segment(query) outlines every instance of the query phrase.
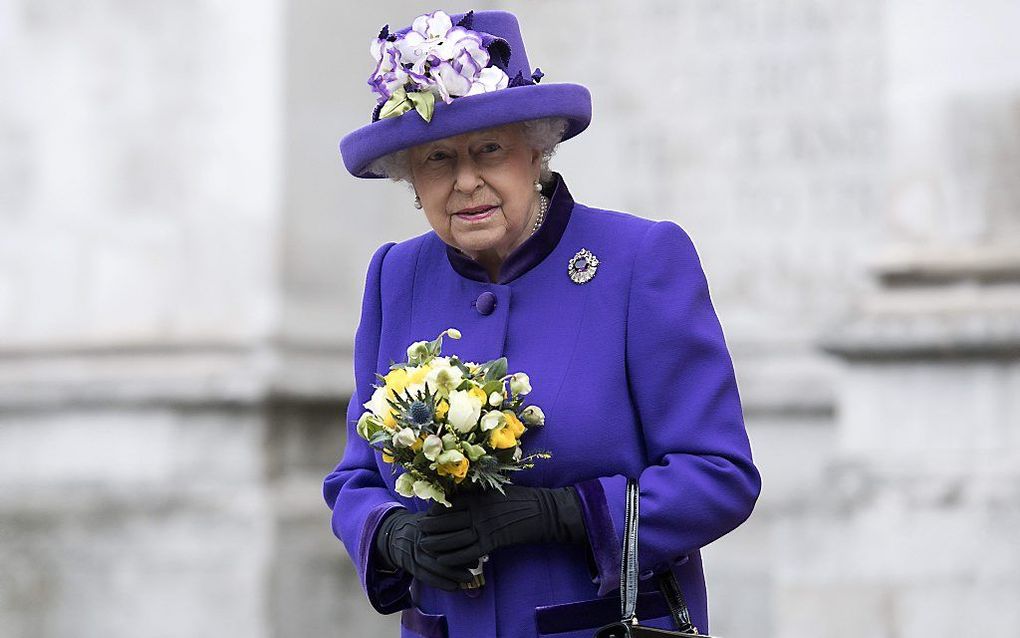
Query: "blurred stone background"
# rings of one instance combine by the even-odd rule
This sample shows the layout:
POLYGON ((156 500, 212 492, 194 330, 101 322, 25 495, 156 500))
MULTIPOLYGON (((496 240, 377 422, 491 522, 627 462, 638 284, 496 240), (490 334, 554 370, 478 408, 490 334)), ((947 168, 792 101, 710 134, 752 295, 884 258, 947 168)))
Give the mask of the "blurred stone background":
MULTIPOLYGON (((0 637, 396 636, 396 619, 372 613, 330 528, 319 485, 341 454, 345 405, 351 386, 351 346, 368 259, 378 245, 428 230, 403 186, 348 177, 335 148, 339 137, 370 119, 368 42, 385 22, 400 27, 435 4, 251 0, 0 0, 0 637)), ((520 16, 530 59, 553 81, 580 82, 593 90, 594 118, 589 132, 563 145, 554 162, 579 201, 681 223, 698 247, 732 354, 764 491, 752 520, 705 550, 715 634, 731 637, 1020 637, 1020 43, 1020 4, 1007 0, 776 0, 559 0, 442 7, 450 12, 506 7, 520 16)))

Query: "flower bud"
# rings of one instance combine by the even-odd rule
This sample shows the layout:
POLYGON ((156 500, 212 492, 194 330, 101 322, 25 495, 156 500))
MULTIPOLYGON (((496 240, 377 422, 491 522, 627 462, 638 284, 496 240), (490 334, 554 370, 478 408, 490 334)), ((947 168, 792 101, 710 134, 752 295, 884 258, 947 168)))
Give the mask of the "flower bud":
POLYGON ((424 442, 422 451, 426 458, 431 461, 435 461, 440 454, 444 450, 443 440, 439 437, 433 434, 427 436, 424 442))
POLYGON ((417 438, 417 436, 411 428, 405 427, 393 435, 392 441, 395 447, 409 447, 413 445, 417 438))
POLYGON ((520 418, 528 425, 544 425, 545 420, 545 416, 541 408, 536 405, 530 405, 525 407, 520 414, 520 418))
POLYGON ((394 488, 396 492, 402 496, 409 498, 414 496, 413 486, 415 482, 414 478, 408 473, 403 473, 396 479, 394 488))
POLYGON ((409 362, 414 361, 418 361, 428 356, 429 352, 429 342, 425 341, 419 341, 411 344, 407 349, 407 358, 409 362))
POLYGON ((528 375, 522 372, 513 374, 510 380, 510 389, 515 394, 525 395, 531 392, 532 389, 528 375))
POLYGON ((365 440, 369 440, 373 434, 381 428, 381 426, 371 412, 368 411, 361 414, 357 423, 356 430, 359 436, 365 440))

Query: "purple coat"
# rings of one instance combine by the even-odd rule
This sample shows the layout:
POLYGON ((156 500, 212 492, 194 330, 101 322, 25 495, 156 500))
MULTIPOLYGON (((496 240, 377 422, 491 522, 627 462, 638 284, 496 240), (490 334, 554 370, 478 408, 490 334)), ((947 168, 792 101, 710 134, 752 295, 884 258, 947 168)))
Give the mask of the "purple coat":
POLYGON ((354 353, 356 386, 347 415, 347 443, 341 462, 325 480, 324 495, 333 512, 332 527, 352 558, 370 602, 379 613, 402 611, 402 636, 474 638, 590 637, 594 628, 619 618, 619 583, 626 477, 639 478, 641 490, 639 559, 643 577, 637 612, 642 624, 670 627, 668 610, 650 575, 671 568, 684 590, 694 622, 704 633, 708 628, 706 592, 699 549, 740 525, 750 514, 760 490, 760 477, 752 461, 731 361, 695 247, 679 225, 576 204, 558 175, 545 224, 506 259, 498 284, 489 281, 480 265, 440 240, 434 232, 378 248, 369 266, 354 353), (527 399, 546 413, 546 426, 530 430, 522 440, 525 450, 549 450, 554 456, 513 477, 518 485, 577 487, 590 547, 549 544, 522 545, 494 551, 486 565, 486 585, 473 594, 442 591, 413 581, 405 572, 385 573, 375 566, 371 543, 381 518, 392 508, 425 509, 428 504, 396 495, 391 467, 355 433, 354 426, 372 392, 375 372, 386 374, 390 362, 406 360, 406 347, 414 341, 431 339, 450 326, 463 332, 462 340, 444 340, 444 353, 479 362, 505 355, 511 371, 527 371, 534 389, 527 399), (600 260, 595 277, 582 285, 568 277, 568 261, 584 247, 600 260))

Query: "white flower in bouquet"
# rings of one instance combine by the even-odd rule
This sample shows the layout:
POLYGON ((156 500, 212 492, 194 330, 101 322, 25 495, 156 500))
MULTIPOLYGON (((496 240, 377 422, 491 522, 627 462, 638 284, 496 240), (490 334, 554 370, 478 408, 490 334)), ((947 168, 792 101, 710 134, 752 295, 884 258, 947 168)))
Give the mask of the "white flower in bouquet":
POLYGON ((402 473, 396 480, 394 489, 399 494, 407 498, 410 498, 414 496, 414 492, 413 487, 415 480, 411 474, 407 473, 402 473))
POLYGON ((422 448, 422 452, 427 459, 431 461, 436 461, 438 457, 444 450, 444 445, 442 439, 434 434, 430 434, 425 439, 422 448))
POLYGON ((499 407, 502 403, 504 399, 502 393, 498 391, 494 391, 489 395, 488 404, 493 407, 499 407))
POLYGON ((510 380, 510 386, 511 392, 515 394, 526 395, 532 391, 532 389, 528 375, 522 372, 513 374, 510 380))
POLYGON ((431 482, 423 480, 415 480, 412 487, 414 496, 424 500, 432 499, 449 507, 450 505, 449 501, 446 499, 444 490, 435 484, 431 482))
POLYGON ((410 345, 407 349, 407 357, 408 361, 420 361, 429 355, 429 341, 419 341, 410 345))
POLYGON ((464 373, 460 368, 452 364, 449 358, 444 357, 440 357, 435 359, 426 377, 426 383, 434 390, 438 392, 442 395, 448 395, 456 389, 462 382, 464 378, 464 373))
POLYGON ((389 412, 389 408, 386 402, 386 393, 387 391, 385 387, 377 387, 374 391, 369 401, 363 402, 363 406, 376 416, 380 418, 389 412))
POLYGON ((483 402, 473 390, 458 390, 450 393, 450 406, 447 416, 448 423, 458 432, 465 434, 475 429, 480 415, 483 402))
POLYGON ((481 418, 480 425, 482 431, 491 431, 505 424, 506 420, 506 416, 501 411, 495 410, 490 410, 481 418))
POLYGON ((405 447, 403 448, 411 447, 417 439, 416 433, 410 427, 405 427, 400 430, 395 434, 394 434, 392 439, 393 443, 396 447, 405 447))

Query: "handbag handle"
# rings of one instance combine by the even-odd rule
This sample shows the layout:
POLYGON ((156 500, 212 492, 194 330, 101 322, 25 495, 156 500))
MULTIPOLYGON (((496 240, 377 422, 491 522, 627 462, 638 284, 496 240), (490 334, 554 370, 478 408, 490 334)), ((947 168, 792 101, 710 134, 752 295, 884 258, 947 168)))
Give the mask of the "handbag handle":
MULTIPOLYGON (((626 509, 624 531, 624 543, 621 564, 621 611, 623 623, 637 624, 636 609, 639 573, 638 560, 639 484, 635 479, 628 479, 626 494, 626 509)), ((678 582, 670 569, 658 577, 658 585, 666 600, 679 631, 698 635, 698 629, 691 621, 687 605, 678 582)))

